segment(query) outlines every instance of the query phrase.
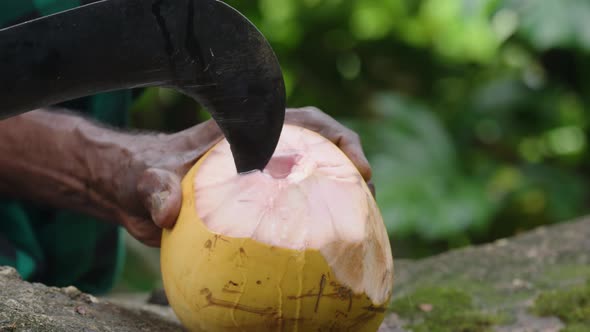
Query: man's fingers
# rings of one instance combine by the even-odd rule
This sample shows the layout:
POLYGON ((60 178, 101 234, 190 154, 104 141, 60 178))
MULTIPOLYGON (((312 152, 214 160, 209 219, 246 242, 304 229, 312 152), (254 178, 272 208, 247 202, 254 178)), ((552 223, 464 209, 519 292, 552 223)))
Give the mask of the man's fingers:
POLYGON ((150 168, 143 173, 139 180, 137 187, 138 196, 148 213, 151 217, 151 221, 141 218, 131 218, 123 223, 127 230, 132 236, 148 246, 155 247, 159 247, 161 243, 161 238, 162 228, 169 228, 173 226, 178 215, 181 206, 182 196, 180 180, 178 176, 172 172, 156 168, 150 168))
POLYGON ((197 150, 203 153, 210 149, 211 147, 224 138, 223 134, 216 122, 212 119, 210 119, 173 135, 173 144, 182 149, 192 151, 197 150))
POLYGON ((326 122, 330 126, 334 125, 329 123, 335 120, 315 107, 304 107, 302 108, 298 108, 288 109, 285 115, 285 123, 296 125, 303 127, 316 132, 321 133, 326 130, 326 122))
POLYGON ((153 221, 158 227, 165 228, 171 228, 174 224, 178 216, 181 206, 182 200, 181 179, 175 174, 165 170, 152 168, 145 171, 138 183, 138 192, 140 197, 143 201, 144 206, 149 212, 153 221))
POLYGON ((123 223, 128 233, 136 239, 146 245, 152 247, 160 247, 162 234, 162 229, 158 227, 153 223, 146 220, 135 218, 129 218, 123 222, 123 223))
POLYGON ((365 181, 369 181, 372 176, 372 171, 369 163, 363 151, 361 142, 359 136, 353 131, 343 125, 327 114, 314 107, 305 107, 296 109, 289 109, 286 114, 286 118, 285 122, 291 124, 298 125, 318 133, 338 146, 344 152, 357 168, 365 181))
POLYGON ((372 170, 370 165, 364 153, 359 139, 357 134, 353 133, 347 135, 343 135, 340 140, 336 143, 339 147, 348 157, 353 163, 356 167, 362 176, 365 181, 371 180, 372 176, 372 170))

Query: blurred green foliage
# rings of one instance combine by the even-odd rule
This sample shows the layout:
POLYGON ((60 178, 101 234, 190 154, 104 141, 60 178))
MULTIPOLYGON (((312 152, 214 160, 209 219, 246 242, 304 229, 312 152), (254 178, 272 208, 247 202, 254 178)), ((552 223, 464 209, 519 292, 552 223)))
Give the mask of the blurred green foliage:
MULTIPOLYGON (((418 257, 469 244, 493 240, 541 225, 559 222, 588 212, 589 208, 588 114, 586 109, 590 103, 590 0, 303 0, 230 0, 229 3, 254 22, 269 39, 283 66, 290 107, 315 105, 360 133, 374 172, 378 202, 391 235, 396 256, 418 257)), ((150 90, 133 111, 136 127, 176 131, 201 120, 204 115, 192 101, 166 90, 150 90)))

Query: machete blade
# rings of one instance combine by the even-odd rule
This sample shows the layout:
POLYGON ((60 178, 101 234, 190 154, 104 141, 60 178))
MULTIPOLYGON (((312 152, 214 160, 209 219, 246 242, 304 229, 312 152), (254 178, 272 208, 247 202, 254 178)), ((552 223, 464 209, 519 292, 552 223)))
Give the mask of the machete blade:
POLYGON ((142 87, 157 86, 172 88, 192 97, 209 111, 230 144, 237 171, 241 173, 264 168, 276 149, 284 121, 285 111, 285 89, 280 65, 271 47, 260 31, 245 17, 225 3, 215 0, 104 0, 33 20, 0 30, 0 116, 6 117, 73 99, 110 91, 142 87))

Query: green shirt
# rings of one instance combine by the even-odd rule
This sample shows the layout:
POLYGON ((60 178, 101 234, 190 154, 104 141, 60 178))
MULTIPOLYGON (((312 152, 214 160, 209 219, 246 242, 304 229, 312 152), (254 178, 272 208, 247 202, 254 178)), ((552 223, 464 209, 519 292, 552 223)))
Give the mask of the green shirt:
MULTIPOLYGON (((88 216, 65 210, 60 210, 38 204, 15 200, 0 200, 0 265, 14 266, 25 280, 61 287, 73 285, 86 292, 97 294, 106 292, 112 288, 120 272, 124 256, 123 229, 111 223, 96 220, 88 216)), ((130 91, 118 91, 70 101, 59 105, 116 127, 125 127, 132 98, 130 91)), ((95 1, 67 0, 0 0, 0 29, 41 16, 50 14, 95 1)))

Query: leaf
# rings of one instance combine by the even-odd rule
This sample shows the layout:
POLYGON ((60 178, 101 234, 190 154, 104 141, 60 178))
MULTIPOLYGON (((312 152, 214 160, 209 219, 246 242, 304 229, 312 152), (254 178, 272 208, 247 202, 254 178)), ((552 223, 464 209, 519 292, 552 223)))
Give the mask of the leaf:
POLYGON ((445 0, 426 0, 422 2, 417 16, 410 19, 410 24, 403 26, 400 32, 408 41, 423 44, 424 40, 428 40, 435 50, 443 56, 456 61, 474 61, 480 63, 489 63, 496 57, 501 40, 496 35, 489 21, 489 7, 496 1, 490 0, 475 0, 467 1, 445 0))
POLYGON ((590 1, 584 0, 505 0, 503 7, 506 9, 515 11, 519 18, 518 32, 520 36, 526 39, 539 50, 546 50, 552 48, 568 48, 586 51, 590 51, 590 1))
POLYGON ((353 126, 365 140, 366 150, 374 170, 374 180, 377 187, 377 199, 389 232, 398 236, 415 234, 430 239, 440 239, 459 234, 469 229, 479 227, 487 222, 493 210, 493 205, 486 195, 485 182, 462 173, 459 167, 455 148, 446 130, 433 112, 422 106, 392 94, 376 96, 373 104, 380 118, 372 123, 357 124, 353 126))

